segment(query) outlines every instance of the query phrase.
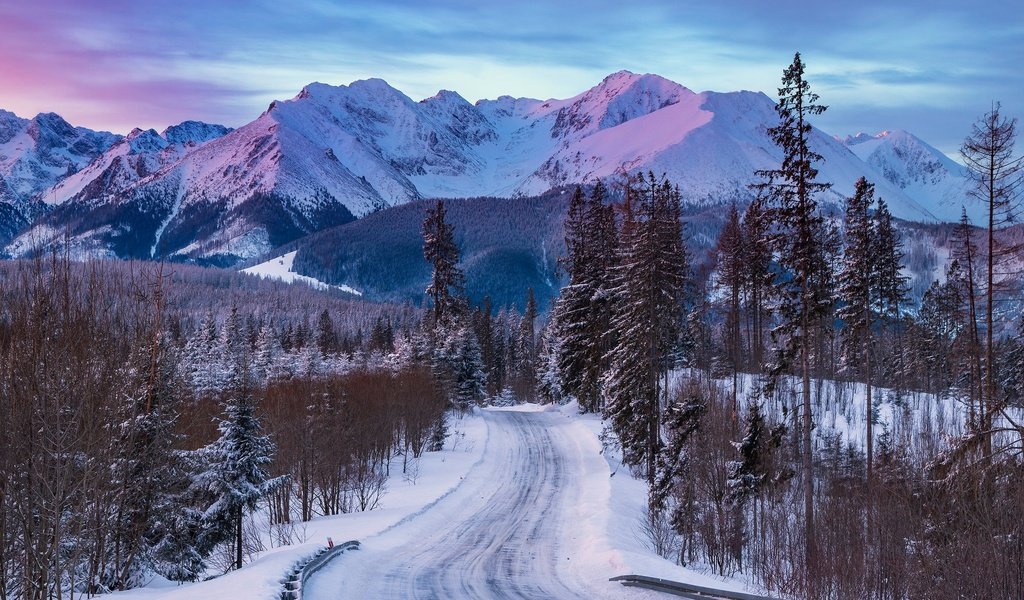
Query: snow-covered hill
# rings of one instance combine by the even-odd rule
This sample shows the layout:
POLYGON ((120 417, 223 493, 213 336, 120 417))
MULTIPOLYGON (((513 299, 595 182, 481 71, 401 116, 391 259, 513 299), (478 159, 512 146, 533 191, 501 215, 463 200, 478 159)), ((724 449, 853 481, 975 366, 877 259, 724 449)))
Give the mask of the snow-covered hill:
MULTIPOLYGON (((708 205, 749 198, 755 170, 776 166, 782 157, 765 131, 777 121, 772 98, 758 92, 697 93, 660 76, 620 71, 574 98, 545 101, 505 96, 472 104, 450 90, 417 102, 378 78, 343 86, 311 83, 290 101, 276 101, 254 121, 232 132, 190 121, 163 133, 136 131, 72 175, 41 182, 37 195, 56 208, 7 248, 15 255, 46 241, 48 232, 71 232, 73 243, 81 253, 140 257, 183 256, 223 263, 262 256, 277 245, 372 212, 425 197, 514 196, 539 194, 554 187, 611 178, 644 170, 666 175, 681 186, 686 201, 708 205)), ((873 180, 897 217, 917 221, 940 221, 958 218, 965 176, 955 163, 908 133, 844 142, 815 129, 814 148, 825 157, 820 176, 835 185, 825 201, 839 202, 860 175, 873 180)))

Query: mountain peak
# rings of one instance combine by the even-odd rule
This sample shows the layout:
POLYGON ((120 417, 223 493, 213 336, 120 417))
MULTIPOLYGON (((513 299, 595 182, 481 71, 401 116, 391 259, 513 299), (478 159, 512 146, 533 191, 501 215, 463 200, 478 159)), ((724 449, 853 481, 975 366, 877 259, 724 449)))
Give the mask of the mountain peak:
POLYGON ((187 120, 177 125, 169 126, 162 132, 161 136, 172 144, 200 144, 222 136, 232 131, 232 128, 217 124, 211 124, 194 120, 187 120))
POLYGON ((623 70, 609 75, 593 88, 568 101, 559 110, 552 132, 552 137, 561 137, 571 132, 578 132, 584 135, 597 130, 607 129, 678 103, 683 99, 696 95, 690 89, 658 75, 650 74, 640 75, 623 70))

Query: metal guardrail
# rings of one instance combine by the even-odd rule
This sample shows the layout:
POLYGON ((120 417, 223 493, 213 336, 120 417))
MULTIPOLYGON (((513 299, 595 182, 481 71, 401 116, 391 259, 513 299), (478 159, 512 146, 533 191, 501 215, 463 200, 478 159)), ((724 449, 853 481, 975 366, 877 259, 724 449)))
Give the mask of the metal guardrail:
POLYGON ((282 582, 281 600, 301 600, 302 592, 310 578, 330 561, 348 550, 360 549, 360 541, 349 541, 330 548, 322 548, 316 553, 296 563, 282 582))
POLYGON ((652 577, 639 575, 625 575, 610 578, 610 581, 617 581, 628 587, 639 587, 655 591, 659 591, 694 600, 781 600, 781 599, 738 592, 726 591, 652 577))

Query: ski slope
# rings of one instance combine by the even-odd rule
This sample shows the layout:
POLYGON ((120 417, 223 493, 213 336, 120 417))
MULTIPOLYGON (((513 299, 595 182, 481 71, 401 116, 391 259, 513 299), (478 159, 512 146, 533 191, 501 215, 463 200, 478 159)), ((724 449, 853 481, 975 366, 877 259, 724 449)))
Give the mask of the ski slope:
POLYGON ((722 582, 683 569, 652 556, 636 562, 634 552, 624 548, 637 533, 634 529, 616 529, 618 508, 611 501, 611 472, 587 421, 527 406, 516 409, 483 411, 488 425, 488 441, 482 459, 466 476, 461 485, 427 509, 379 535, 362 540, 362 550, 341 556, 309 583, 303 594, 306 600, 362 599, 507 598, 657 598, 656 593, 622 586, 608 581, 609 577, 639 570, 651 572, 650 562, 663 563, 657 575, 674 574, 675 578, 722 587, 722 582))

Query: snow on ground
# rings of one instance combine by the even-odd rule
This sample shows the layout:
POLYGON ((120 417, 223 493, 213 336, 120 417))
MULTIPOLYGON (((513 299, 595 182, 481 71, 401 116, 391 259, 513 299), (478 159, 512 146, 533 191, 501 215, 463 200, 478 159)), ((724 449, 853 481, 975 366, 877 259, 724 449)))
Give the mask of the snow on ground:
POLYGON ((659 598, 659 594, 608 581, 613 576, 636 573, 719 588, 742 590, 740 585, 680 567, 652 553, 640 529, 647 499, 645 482, 633 479, 614 459, 604 456, 598 436, 603 426, 597 416, 580 416, 575 405, 562 407, 527 405, 509 409, 497 408, 484 412, 490 426, 486 453, 456 490, 427 510, 383 534, 362 539, 362 549, 335 560, 310 583, 306 590, 307 600, 327 600, 355 595, 364 599, 471 598, 659 598))
POLYGON ((297 250, 242 270, 242 272, 259 276, 263 278, 274 279, 289 283, 302 282, 316 289, 328 289, 333 288, 356 295, 361 296, 362 292, 347 285, 333 286, 311 277, 296 273, 293 268, 297 250))
POLYGON ((401 457, 393 463, 386 493, 376 510, 316 518, 309 522, 297 524, 296 534, 304 541, 262 552, 256 559, 239 570, 208 581, 169 587, 167 581, 153 582, 150 586, 110 595, 117 600, 193 600, 201 598, 220 600, 275 600, 279 597, 280 581, 293 564, 325 545, 328 536, 338 543, 350 540, 362 540, 380 533, 425 510, 458 487, 466 475, 482 458, 488 437, 487 424, 479 413, 451 421, 452 432, 442 452, 425 453, 417 464, 411 465, 408 474, 402 474, 401 457))
MULTIPOLYGON (((582 499, 573 516, 583 536, 578 547, 583 555, 577 565, 581 571, 588 571, 591 578, 607 578, 618 575, 638 574, 730 591, 748 591, 741 583, 682 567, 656 554, 642 529, 647 508, 647 486, 645 481, 633 477, 627 467, 622 466, 617 455, 604 452, 599 438, 604 426, 599 415, 578 415, 578 404, 574 403, 550 408, 565 420, 563 431, 579 450, 583 462, 582 499)), ((651 598, 664 597, 652 592, 651 598)))

